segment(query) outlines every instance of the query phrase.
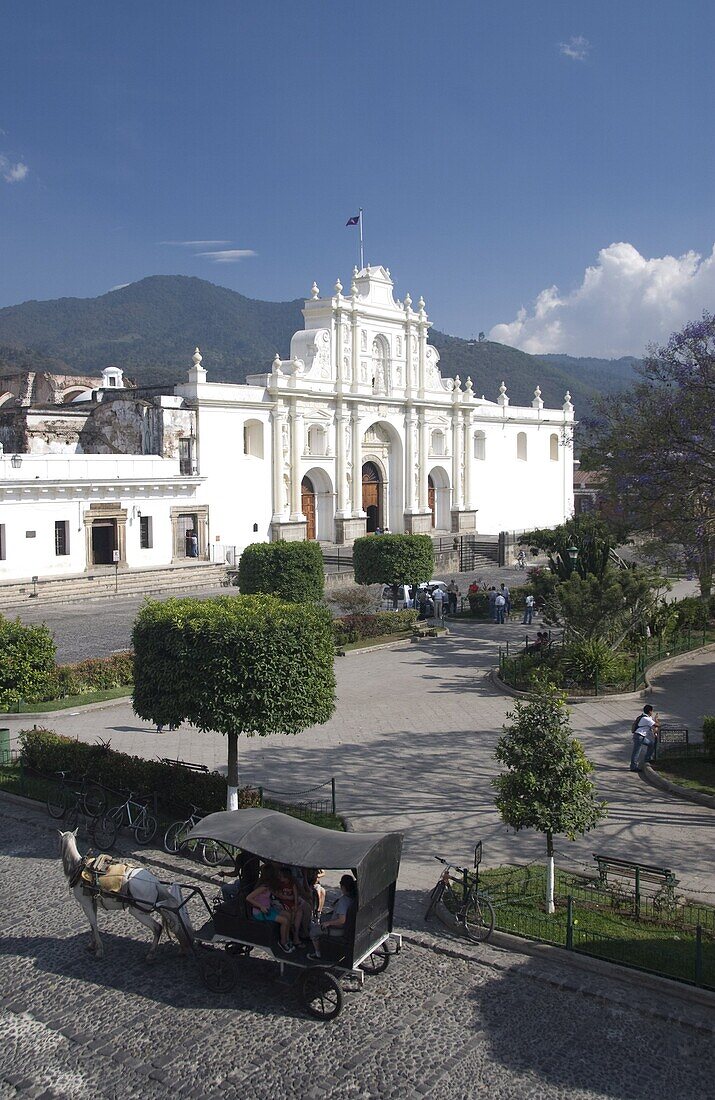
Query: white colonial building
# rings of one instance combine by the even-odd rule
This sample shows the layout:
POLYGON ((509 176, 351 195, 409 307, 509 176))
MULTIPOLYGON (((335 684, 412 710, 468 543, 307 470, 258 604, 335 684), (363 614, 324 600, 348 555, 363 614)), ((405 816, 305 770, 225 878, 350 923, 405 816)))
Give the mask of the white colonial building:
POLYGON ((495 401, 474 394, 471 381, 441 377, 438 351, 428 343, 429 323, 423 301, 396 300, 389 271, 380 266, 354 272, 348 294, 338 280, 331 295, 322 298, 315 283, 304 308, 305 328, 292 337, 289 359, 275 358, 266 374, 250 376, 246 384, 211 383, 197 348, 187 381, 164 393, 160 387, 128 387, 117 369, 104 370, 101 383, 75 377, 44 386, 51 399, 39 404, 31 400, 34 382, 12 387, 0 377, 0 444, 0 580, 77 573, 118 562, 124 568, 151 568, 192 557, 216 561, 256 540, 306 538, 341 544, 381 527, 392 532, 486 534, 558 524, 573 513, 573 407, 568 393, 560 409, 545 409, 538 388, 529 407, 511 406, 503 381, 495 401))

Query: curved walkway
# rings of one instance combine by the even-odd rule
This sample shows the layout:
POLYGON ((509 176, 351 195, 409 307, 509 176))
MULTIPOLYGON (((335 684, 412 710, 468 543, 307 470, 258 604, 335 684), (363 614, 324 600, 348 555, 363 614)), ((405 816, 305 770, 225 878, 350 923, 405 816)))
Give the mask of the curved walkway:
MULTIPOLYGON (((499 641, 523 637, 524 627, 468 622, 451 625, 451 636, 372 653, 351 654, 337 662, 338 706, 332 720, 299 736, 241 739, 240 760, 242 779, 287 791, 306 788, 335 775, 340 809, 360 828, 405 830, 405 855, 399 884, 407 896, 432 884, 436 876, 431 854, 438 852, 465 859, 476 839, 483 838, 485 864, 542 859, 543 841, 532 833, 511 834, 500 821, 493 804, 494 746, 514 700, 494 689, 488 674, 495 664, 499 641)), ((599 792, 609 802, 609 817, 597 831, 573 843, 558 841, 557 858, 566 867, 573 861, 590 864, 593 850, 670 867, 678 873, 683 889, 715 902, 715 811, 668 797, 629 772, 630 725, 639 708, 638 702, 593 701, 572 706, 572 726, 594 764, 599 792)), ((48 723, 59 732, 90 740, 110 737, 113 748, 150 757, 173 756, 222 768, 225 763, 226 741, 218 734, 203 735, 189 726, 158 736, 135 716, 127 703, 98 711, 65 713, 48 723)), ((699 728, 703 713, 715 713, 715 652, 686 655, 656 679, 651 700, 664 718, 699 728)), ((15 728, 32 724, 27 715, 11 721, 15 728)))

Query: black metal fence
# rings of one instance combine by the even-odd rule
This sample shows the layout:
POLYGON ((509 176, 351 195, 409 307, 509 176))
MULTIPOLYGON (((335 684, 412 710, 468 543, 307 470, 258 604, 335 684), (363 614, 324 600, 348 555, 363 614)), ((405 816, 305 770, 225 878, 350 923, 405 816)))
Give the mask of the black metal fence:
POLYGON ((278 810, 306 820, 312 820, 319 816, 336 816, 336 790, 335 777, 313 787, 301 790, 278 790, 263 786, 258 786, 261 805, 269 808, 278 810))

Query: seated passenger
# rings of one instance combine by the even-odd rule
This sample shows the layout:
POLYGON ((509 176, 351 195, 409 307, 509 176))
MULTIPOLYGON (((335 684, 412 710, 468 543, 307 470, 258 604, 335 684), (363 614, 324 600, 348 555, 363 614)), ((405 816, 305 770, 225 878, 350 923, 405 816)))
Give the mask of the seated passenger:
POLYGON ((260 861, 258 857, 248 852, 240 850, 236 854, 233 870, 218 871, 218 876, 222 878, 235 876, 234 882, 227 884, 221 884, 220 888, 224 901, 230 901, 237 897, 241 890, 245 892, 253 890, 258 883, 260 868, 260 861))
POLYGON ((305 940, 309 939, 311 919, 319 918, 322 911, 326 894, 324 887, 319 883, 324 874, 323 869, 292 867, 291 871, 296 882, 301 912, 299 924, 301 938, 305 940))
POLYGON ((274 866, 266 865, 261 874, 258 885, 246 898, 247 905, 251 907, 251 913, 254 920, 268 922, 275 922, 279 925, 281 949, 287 953, 291 953, 295 949, 290 941, 290 933, 293 917, 280 904, 276 895, 276 890, 281 888, 274 866))
POLYGON ((318 920, 312 922, 310 930, 310 937, 312 941, 314 950, 307 955, 308 959, 316 960, 321 958, 319 936, 323 934, 339 937, 343 936, 348 913, 354 903, 357 896, 357 882, 353 876, 346 874, 340 879, 341 896, 333 908, 330 914, 325 914, 318 920))
POLYGON ((296 882, 288 866, 279 866, 276 872, 276 880, 273 889, 273 894, 284 912, 289 918, 289 929, 294 945, 300 945, 300 937, 299 932, 302 915, 302 906, 300 901, 296 882))

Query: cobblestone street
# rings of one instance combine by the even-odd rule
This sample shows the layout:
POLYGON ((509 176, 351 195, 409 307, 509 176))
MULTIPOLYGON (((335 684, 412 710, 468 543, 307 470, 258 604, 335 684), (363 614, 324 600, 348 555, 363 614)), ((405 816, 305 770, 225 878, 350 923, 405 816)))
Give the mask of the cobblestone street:
POLYGON ((241 963, 241 980, 232 995, 211 994, 202 986, 194 960, 181 958, 174 946, 163 946, 153 967, 144 961, 148 939, 124 914, 99 914, 107 957, 100 964, 86 951, 87 927, 66 889, 56 850, 56 834, 44 818, 5 801, 0 803, 1 842, 0 889, 3 899, 0 950, 0 1098, 47 1098, 227 1098, 251 1095, 258 1100, 415 1097, 576 1098, 598 1097, 659 1098, 673 1094, 693 1100, 712 1096, 713 1052, 712 1017, 706 1009, 656 998, 645 989, 490 947, 473 948, 474 959, 451 957, 410 940, 385 974, 367 979, 363 992, 348 993, 342 1015, 330 1025, 307 1018, 292 988, 277 981, 276 964, 254 958, 241 963))

